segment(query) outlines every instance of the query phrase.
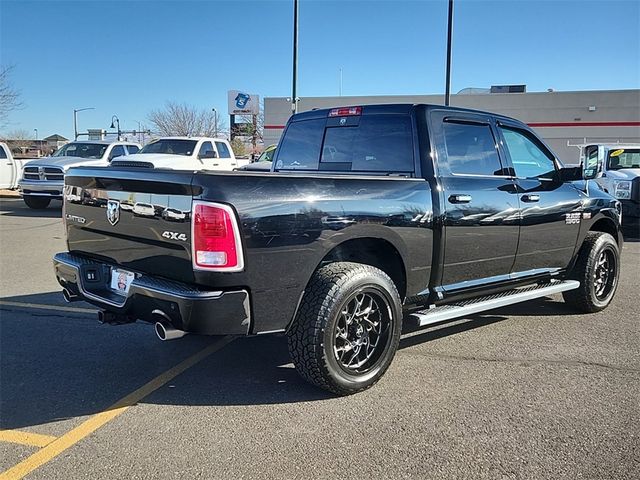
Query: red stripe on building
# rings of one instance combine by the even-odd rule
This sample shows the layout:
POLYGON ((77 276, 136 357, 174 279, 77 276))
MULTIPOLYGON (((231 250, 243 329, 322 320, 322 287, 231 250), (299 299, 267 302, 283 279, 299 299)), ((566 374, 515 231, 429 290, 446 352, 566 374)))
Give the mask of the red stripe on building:
POLYGON ((264 129, 283 129, 286 127, 283 125, 264 125, 264 129))

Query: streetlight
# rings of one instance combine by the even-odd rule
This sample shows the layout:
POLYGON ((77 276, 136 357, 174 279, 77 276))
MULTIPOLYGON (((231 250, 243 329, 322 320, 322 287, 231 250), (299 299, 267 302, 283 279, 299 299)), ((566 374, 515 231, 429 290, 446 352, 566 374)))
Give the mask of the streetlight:
POLYGON ((214 108, 212 108, 212 110, 214 114, 214 136, 216 139, 218 135, 217 122, 217 110, 214 108))
POLYGON ((95 107, 86 107, 88 108, 75 109, 73 110, 74 116, 74 140, 77 140, 78 135, 77 128, 77 113, 82 111, 95 109, 95 107))
POLYGON ((112 119, 110 127, 111 129, 116 128, 114 124, 114 120, 115 120, 117 127, 117 140, 120 141, 121 137, 120 123, 119 119, 116 115, 112 115, 112 119))
POLYGON ((38 129, 36 128, 34 128, 35 136, 35 140, 37 143, 38 139, 38 129))

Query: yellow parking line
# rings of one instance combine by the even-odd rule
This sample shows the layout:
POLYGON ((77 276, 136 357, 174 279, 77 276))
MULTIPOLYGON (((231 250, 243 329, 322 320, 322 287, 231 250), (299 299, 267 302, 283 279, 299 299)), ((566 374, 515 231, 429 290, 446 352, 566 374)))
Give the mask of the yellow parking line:
POLYGON ((61 306, 40 304, 0 300, 0 305, 26 308, 39 309, 50 310, 63 311, 85 313, 94 313, 98 310, 94 309, 75 307, 61 306))
POLYGON ((51 442, 40 450, 13 467, 0 474, 0 480, 16 480, 21 479, 28 474, 51 460, 98 429, 124 412, 129 408, 174 378, 215 352, 219 350, 232 341, 234 337, 228 336, 219 340, 188 358, 177 365, 156 377, 146 384, 121 399, 106 410, 91 417, 77 427, 51 442))
POLYGON ((58 437, 33 433, 14 430, 0 430, 0 441, 20 444, 22 445, 38 447, 43 447, 54 441, 58 437))

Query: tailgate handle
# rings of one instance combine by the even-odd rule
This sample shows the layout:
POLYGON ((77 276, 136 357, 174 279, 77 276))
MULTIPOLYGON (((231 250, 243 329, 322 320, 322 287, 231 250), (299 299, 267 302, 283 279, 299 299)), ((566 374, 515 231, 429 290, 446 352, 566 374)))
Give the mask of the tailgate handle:
POLYGON ((472 199, 471 195, 463 194, 457 194, 449 196, 448 201, 451 203, 457 204, 462 203, 470 203, 472 199))
POLYGON ((527 203, 538 202, 540 199, 540 195, 534 194, 526 194, 522 196, 521 199, 524 202, 529 202, 527 203))

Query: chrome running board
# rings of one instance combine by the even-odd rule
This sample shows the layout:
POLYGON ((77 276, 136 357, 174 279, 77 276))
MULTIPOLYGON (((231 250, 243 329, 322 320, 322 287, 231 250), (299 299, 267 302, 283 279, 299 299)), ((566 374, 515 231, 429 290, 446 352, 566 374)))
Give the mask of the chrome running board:
POLYGON ((526 301, 578 288, 581 284, 573 279, 564 281, 553 281, 544 284, 524 287, 493 295, 485 296, 445 305, 437 306, 416 312, 409 315, 420 327, 452 319, 463 317, 509 305, 526 301))

